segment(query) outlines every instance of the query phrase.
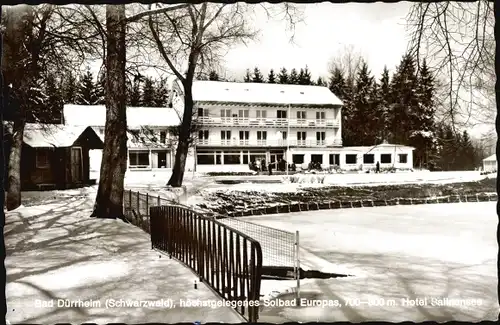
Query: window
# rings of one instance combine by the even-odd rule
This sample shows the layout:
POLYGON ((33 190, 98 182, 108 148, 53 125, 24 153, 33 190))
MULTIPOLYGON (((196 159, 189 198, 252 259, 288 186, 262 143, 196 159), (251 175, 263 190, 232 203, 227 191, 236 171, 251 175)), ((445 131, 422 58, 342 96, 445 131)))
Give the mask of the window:
POLYGON ((249 138, 249 131, 239 131, 239 139, 242 140, 248 140, 249 138))
POLYGON ((239 131, 239 135, 240 145, 248 145, 249 139, 249 131, 239 131))
POLYGON ((40 149, 36 149, 36 159, 35 164, 36 162, 36 168, 49 168, 50 164, 49 150, 44 148, 38 148, 40 149))
POLYGON ((339 167, 340 163, 340 154, 330 154, 329 157, 329 164, 332 165, 338 165, 339 167))
POLYGON ((381 154, 381 163, 384 164, 390 164, 392 161, 392 155, 390 154, 381 154))
POLYGON ((160 168, 170 168, 170 159, 167 159, 171 157, 170 156, 168 151, 158 151, 157 154, 157 167, 160 168))
POLYGON ((211 165, 215 164, 214 152, 206 151, 208 152, 202 151, 198 151, 197 158, 197 164, 200 165, 211 165))
POLYGON ((241 164, 241 156, 240 152, 224 152, 224 164, 227 165, 236 165, 241 164))
POLYGON ((374 164, 375 162, 374 154, 364 154, 363 157, 363 163, 366 164, 374 164))
POLYGON ((300 131, 302 132, 297 132, 297 145, 305 145, 306 143, 306 132, 300 131))
POLYGON ((325 144, 326 134, 325 132, 316 132, 317 145, 323 145, 325 144))
POLYGON ((146 168, 150 167, 149 152, 147 151, 133 151, 129 152, 129 166, 132 168, 146 168))
POLYGON ((287 133, 288 132, 285 131, 281 132, 282 136, 282 139, 285 140, 287 139, 287 133))
POLYGON ((277 110, 277 118, 280 119, 286 119, 287 117, 287 111, 285 110, 277 110))
POLYGON ((258 142, 260 141, 265 142, 267 139, 267 131, 257 131, 257 138, 258 142))
POLYGON ((249 117, 249 110, 239 110, 238 115, 238 117, 244 119, 248 119, 249 117))
POLYGON ((293 154, 292 157, 292 162, 295 164, 303 164, 304 162, 304 154, 293 154))
POLYGON ((225 130, 221 131, 221 140, 225 141, 223 140, 230 141, 231 139, 231 131, 229 130, 225 130))
POLYGON ((229 122, 231 121, 232 113, 230 109, 223 109, 220 111, 221 121, 224 122, 229 122))
POLYGON ((265 160, 266 158, 266 153, 264 152, 250 152, 250 162, 256 162, 258 160, 265 160))
POLYGON ((325 112, 323 111, 320 111, 316 112, 316 119, 319 120, 324 120, 325 118, 325 112))
POLYGON ((160 131, 160 143, 161 143, 165 144, 166 142, 167 132, 165 131, 160 131))
POLYGON ((220 151, 216 151, 215 158, 215 164, 220 164, 218 165, 222 164, 222 152, 220 151))
POLYGON ((311 154, 311 162, 318 163, 322 164, 323 162, 323 155, 321 154, 311 154))
POLYGON ((209 136, 209 131, 207 130, 200 130, 199 132, 198 139, 201 140, 208 140, 209 136))
POLYGON ((208 144, 209 142, 209 131, 207 130, 200 130, 198 133, 198 143, 201 144, 208 144))
POLYGON ((408 161, 408 154, 399 154, 399 163, 401 163, 406 164, 408 161))
POLYGON ((355 154, 346 154, 346 164, 356 164, 357 162, 357 155, 355 154))
POLYGON ((243 151, 243 164, 248 164, 249 162, 249 151, 243 151))
POLYGON ((297 111, 297 119, 306 119, 306 111, 297 111))
POLYGON ((209 115, 209 110, 205 108, 198 108, 198 117, 208 117, 209 115))
POLYGON ((256 117, 259 118, 267 118, 267 114, 266 110, 257 110, 256 113, 256 117))

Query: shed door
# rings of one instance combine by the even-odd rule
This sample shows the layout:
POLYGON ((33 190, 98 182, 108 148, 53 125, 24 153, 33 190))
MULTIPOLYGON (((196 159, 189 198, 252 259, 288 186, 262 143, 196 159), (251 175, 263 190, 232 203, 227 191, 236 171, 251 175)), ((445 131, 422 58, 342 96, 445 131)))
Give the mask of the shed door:
POLYGON ((71 170, 72 182, 74 183, 81 182, 83 177, 82 169, 83 171, 82 162, 82 152, 80 147, 74 147, 72 148, 71 149, 71 170))

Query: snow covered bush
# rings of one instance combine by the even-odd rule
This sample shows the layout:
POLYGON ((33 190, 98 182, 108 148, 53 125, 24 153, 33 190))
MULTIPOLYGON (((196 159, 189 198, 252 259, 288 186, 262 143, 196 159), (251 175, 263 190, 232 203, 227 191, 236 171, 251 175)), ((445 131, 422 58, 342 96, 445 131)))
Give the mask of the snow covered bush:
POLYGON ((312 184, 316 183, 320 184, 324 184, 325 179, 325 175, 305 174, 297 174, 295 175, 287 176, 283 178, 283 182, 286 183, 291 183, 308 184, 312 184))

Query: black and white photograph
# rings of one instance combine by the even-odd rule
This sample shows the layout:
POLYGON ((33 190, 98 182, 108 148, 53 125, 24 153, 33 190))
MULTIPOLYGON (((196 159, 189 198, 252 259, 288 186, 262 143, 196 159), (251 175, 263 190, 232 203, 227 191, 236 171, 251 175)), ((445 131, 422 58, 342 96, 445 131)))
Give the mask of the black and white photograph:
POLYGON ((498 263, 500 235, 497 183, 497 114, 495 2, 483 0, 471 2, 317 3, 282 2, 116 3, 21 4, 0 5, 2 165, 3 192, 6 324, 104 323, 244 323, 351 322, 498 321, 499 314, 498 263))

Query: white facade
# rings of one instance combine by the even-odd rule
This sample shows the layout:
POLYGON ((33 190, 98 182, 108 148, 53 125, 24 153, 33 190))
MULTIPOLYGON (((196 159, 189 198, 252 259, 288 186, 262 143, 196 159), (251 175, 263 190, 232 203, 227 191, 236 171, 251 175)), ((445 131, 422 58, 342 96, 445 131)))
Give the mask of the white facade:
MULTIPOLYGON (((199 130, 197 135, 195 167, 197 171, 249 171, 248 164, 253 161, 262 160, 269 162, 275 162, 284 159, 289 162, 293 162, 294 152, 299 154, 303 151, 319 153, 327 156, 332 148, 340 148, 342 144, 341 135, 341 105, 332 103, 328 105, 296 104, 285 105, 278 103, 239 103, 207 101, 199 99, 196 103, 196 122, 199 130)), ((308 88, 324 88, 311 86, 279 85, 287 91, 291 88, 297 92, 306 92, 308 88)), ((334 103, 337 99, 330 91, 331 99, 334 103)), ((219 83, 222 87, 226 87, 228 83, 219 83)), ((242 84, 250 88, 255 84, 242 84)))
POLYGON ((492 172, 497 170, 497 161, 496 154, 494 154, 484 159, 483 160, 483 170, 485 171, 492 172))

